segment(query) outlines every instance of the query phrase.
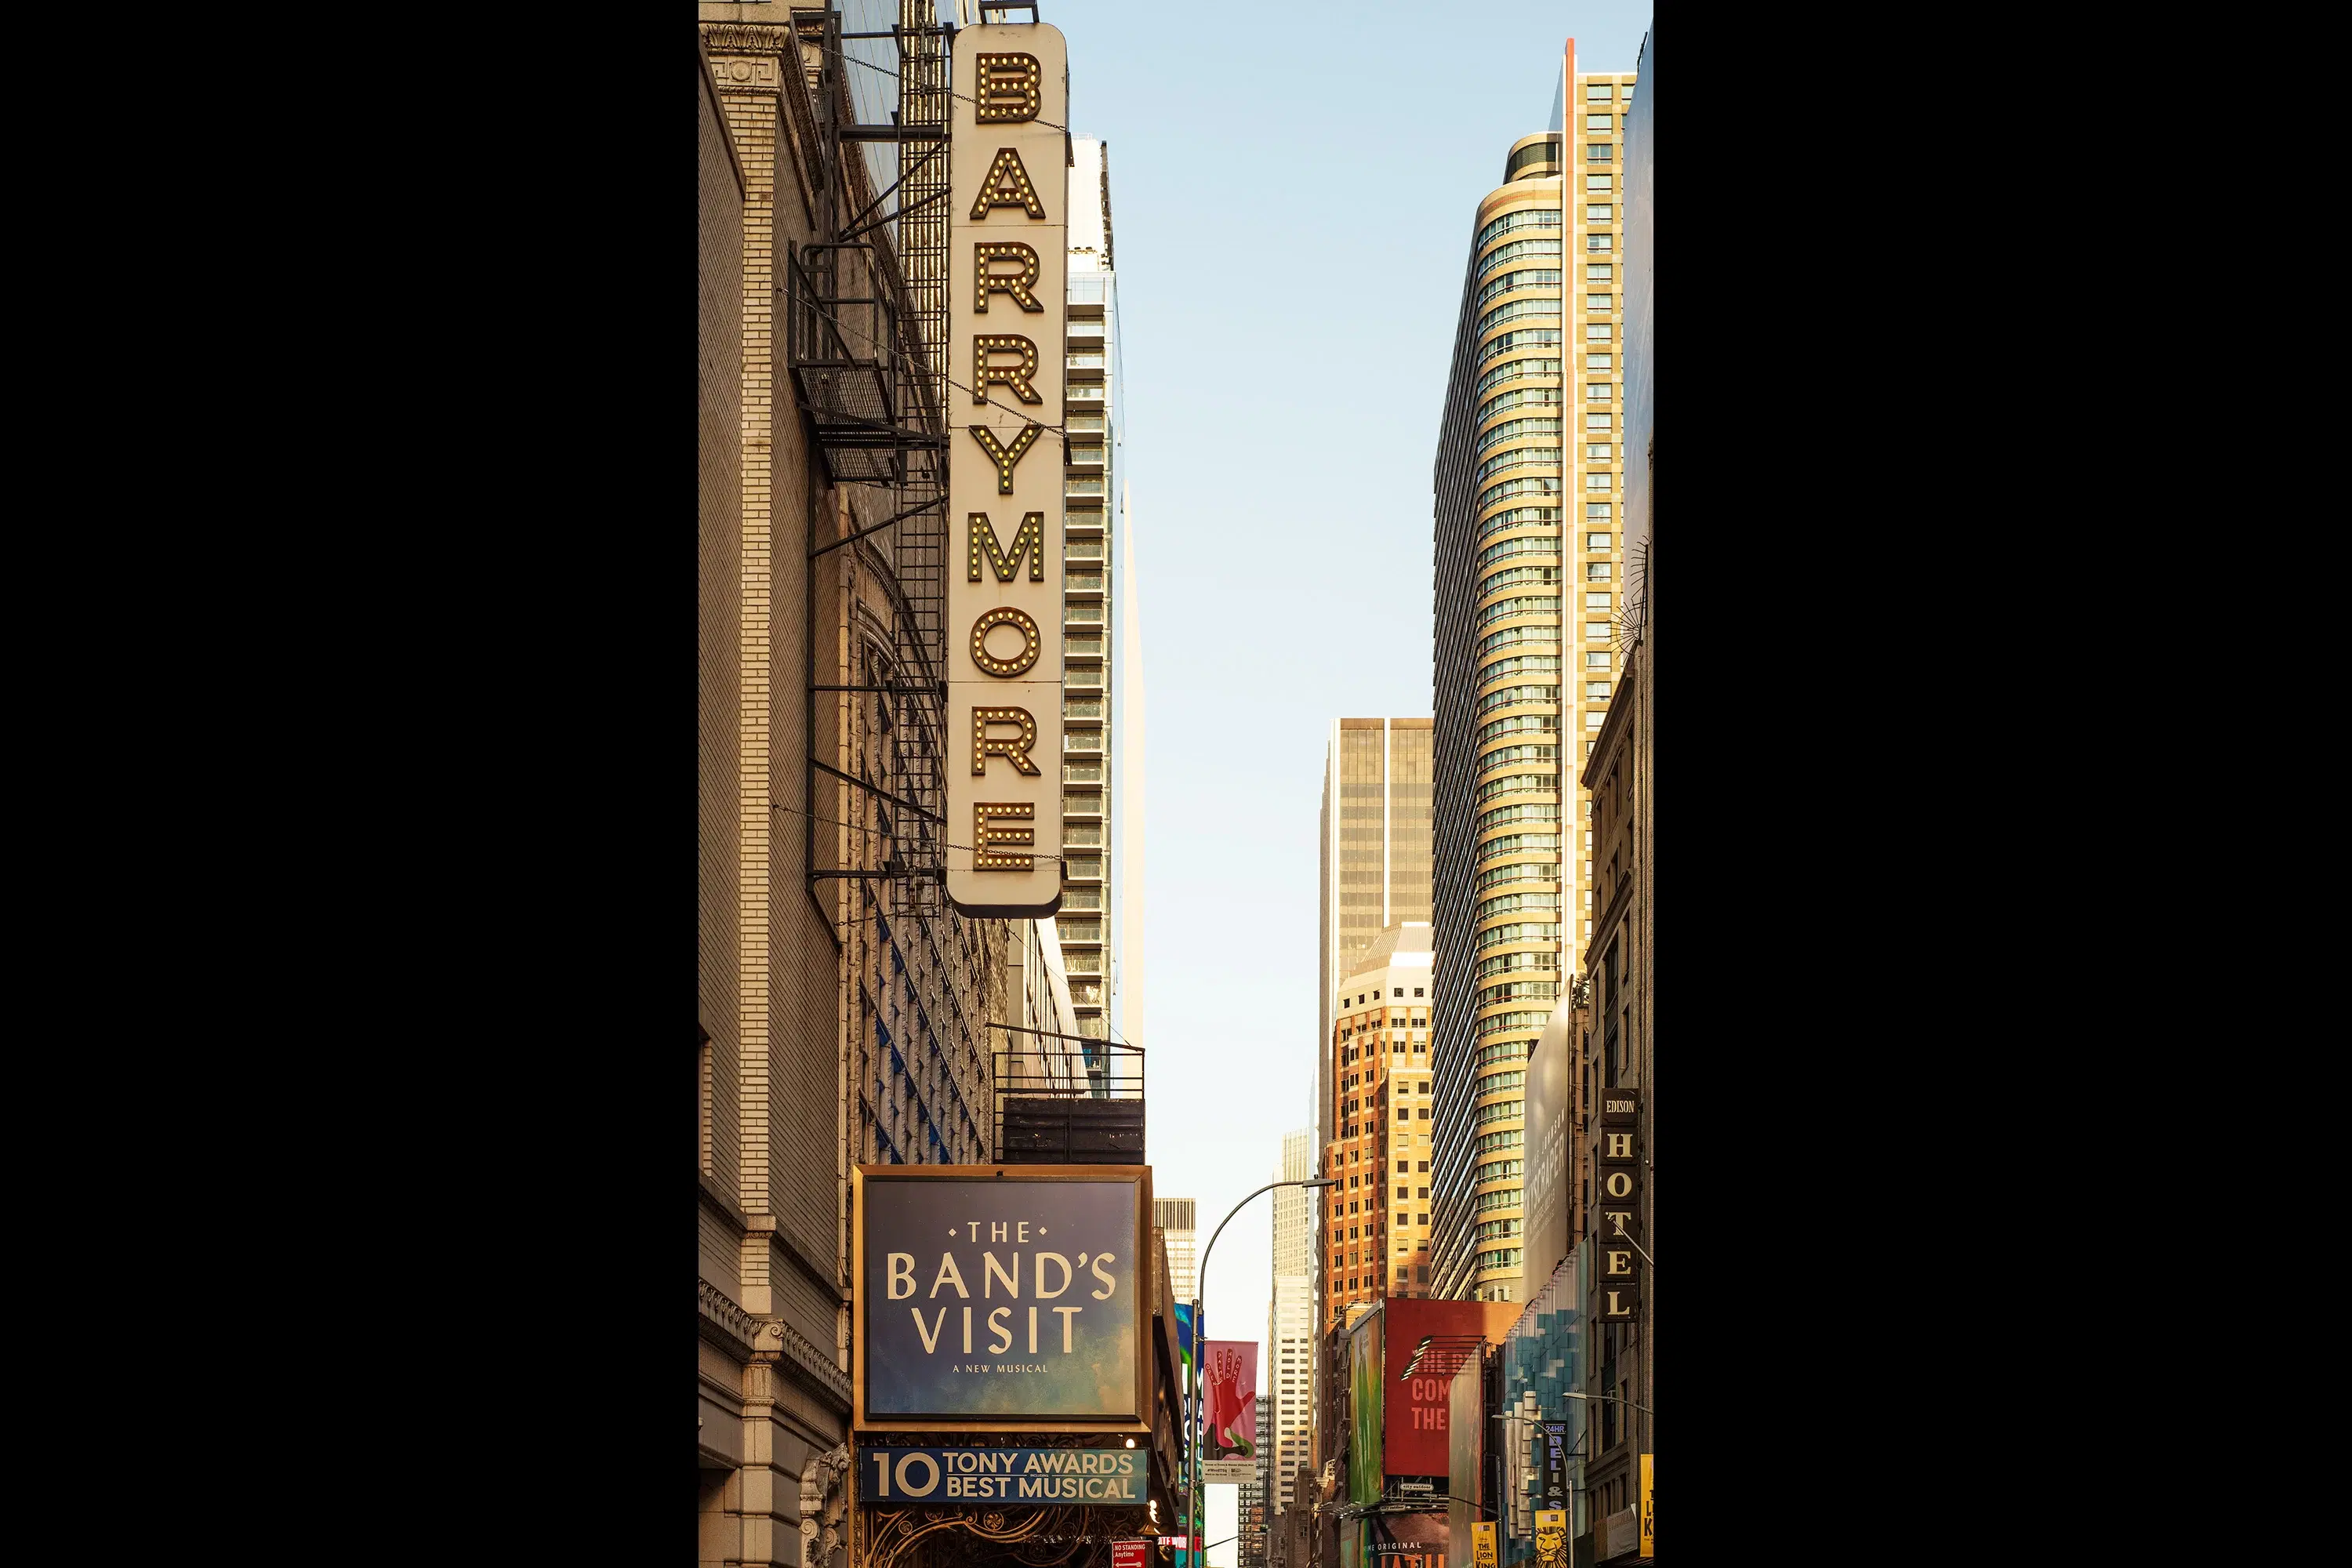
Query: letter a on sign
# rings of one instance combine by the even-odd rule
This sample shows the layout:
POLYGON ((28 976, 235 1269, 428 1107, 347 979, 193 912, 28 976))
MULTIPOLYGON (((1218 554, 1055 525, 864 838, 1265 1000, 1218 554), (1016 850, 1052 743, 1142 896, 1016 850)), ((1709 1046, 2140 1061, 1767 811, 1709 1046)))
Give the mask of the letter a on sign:
MULTIPOLYGON (((1099 763, 1064 762, 1065 405, 1068 302, 1068 55, 1063 35, 1050 25, 984 23, 954 35, 947 202, 949 365, 961 432, 949 448, 948 515, 959 533, 947 578, 947 732, 961 753, 947 772, 946 879, 949 900, 967 917, 1039 919, 1059 909, 1063 881, 1062 793, 1065 783, 1098 784, 1099 763)), ((1039 1331, 1040 1354, 1061 1339, 1050 1319, 1039 1331)))

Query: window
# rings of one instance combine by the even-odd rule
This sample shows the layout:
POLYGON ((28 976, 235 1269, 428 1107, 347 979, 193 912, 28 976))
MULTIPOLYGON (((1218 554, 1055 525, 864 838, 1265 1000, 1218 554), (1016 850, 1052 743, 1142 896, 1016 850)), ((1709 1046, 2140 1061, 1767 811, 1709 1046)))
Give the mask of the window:
POLYGON ((1584 127, 1587 132, 1613 132, 1615 115, 1608 113, 1589 114, 1585 117, 1584 127))
MULTIPOLYGON (((1606 668, 1610 667, 1610 653, 1605 650, 1593 650, 1586 652, 1585 662, 1588 668, 1606 668)), ((1590 847, 1590 837, 1588 833, 1586 847, 1590 847)))
POLYGON ((1418 1171, 1424 1173, 1428 1172, 1429 1168, 1429 1162, 1425 1161, 1421 1161, 1418 1165, 1418 1171))
POLYGON ((1423 988, 1417 987, 1412 990, 1413 997, 1420 997, 1423 995, 1423 988))
POLYGON ((1596 403, 1611 401, 1613 384, 1605 382, 1587 384, 1587 401, 1596 403))
MULTIPOLYGON (((1614 86, 1607 83, 1591 83, 1587 86, 1587 103, 1608 103, 1615 97, 1614 86)), ((1588 118, 1606 119, 1608 116, 1591 116, 1588 118)))
POLYGON ((1585 417, 1585 427, 1589 431, 1612 429, 1612 416, 1607 413, 1589 413, 1585 417))
POLYGON ((1585 357, 1584 368, 1591 370, 1608 371, 1612 364, 1612 356, 1607 353, 1588 353, 1585 357))
MULTIPOLYGON (((1611 640, 1609 624, 1605 622, 1587 622, 1585 628, 1587 640, 1605 643, 1611 640)), ((1601 595, 1605 601, 1606 595, 1601 595)))
POLYGON ((1610 579, 1612 563, 1607 561, 1591 561, 1586 563, 1586 579, 1590 582, 1605 582, 1610 579))
POLYGON ((1402 998, 1405 993, 1402 987, 1393 989, 1392 995, 1397 998, 1402 998))
POLYGON ((1612 190, 1612 176, 1605 172, 1587 174, 1585 187, 1588 193, 1607 193, 1612 190))
POLYGON ((1591 552, 1606 552, 1611 548, 1612 535, 1605 532, 1589 532, 1586 538, 1586 549, 1591 552))
POLYGON ((1588 222, 1606 222, 1611 220, 1612 213, 1612 206, 1607 204, 1589 204, 1585 208, 1585 217, 1588 222))
POLYGON ((1610 264, 1589 264, 1586 270, 1588 281, 1591 283, 1599 283, 1612 281, 1613 277, 1613 266, 1610 264))
POLYGON ((1606 252, 1612 250, 1612 237, 1606 232, 1588 233, 1586 239, 1588 252, 1606 252))
POLYGON ((1585 479, 1585 489, 1595 491, 1607 491, 1612 489, 1612 476, 1604 471, 1588 471, 1585 479))
POLYGON ((1585 685, 1585 693, 1588 700, 1607 700, 1610 695, 1610 681, 1603 679, 1599 680, 1588 680, 1585 685))
MULTIPOLYGON (((1612 152, 1612 142, 1589 142, 1585 150, 1588 162, 1611 162, 1612 152)), ((1604 123, 1596 129, 1607 130, 1612 128, 1604 123)), ((1605 121, 1608 116, 1594 117, 1605 121)))
POLYGON ((1612 310, 1614 296, 1609 293, 1589 293, 1586 301, 1586 310, 1594 312, 1608 312, 1612 310))
POLYGON ((1606 461, 1611 458, 1611 445, 1607 443, 1588 443, 1585 449, 1585 456, 1589 460, 1606 461))

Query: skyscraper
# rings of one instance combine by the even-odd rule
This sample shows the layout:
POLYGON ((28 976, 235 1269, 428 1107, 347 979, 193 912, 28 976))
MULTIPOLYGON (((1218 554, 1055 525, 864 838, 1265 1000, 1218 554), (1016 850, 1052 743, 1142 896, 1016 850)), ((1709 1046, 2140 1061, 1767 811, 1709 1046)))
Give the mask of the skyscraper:
POLYGON ((1117 305, 1106 143, 1076 137, 1071 142, 1066 399, 1063 416, 1065 476, 1065 755, 1062 761, 1066 883, 1057 925, 1080 1034, 1097 1040, 1112 1035, 1124 933, 1118 924, 1130 900, 1108 894, 1120 886, 1118 807, 1139 782, 1120 777, 1124 765, 1139 760, 1139 750, 1117 746, 1114 700, 1132 637, 1113 658, 1114 604, 1132 605, 1132 597, 1119 595, 1113 541, 1120 523, 1111 514, 1119 428, 1117 305))
MULTIPOLYGON (((1311 1268, 1315 1239, 1310 1193, 1287 1186, 1273 1192, 1272 1288, 1266 1334, 1267 1352, 1260 1398, 1261 1485, 1266 1500, 1267 1527, 1290 1507, 1292 1476, 1311 1465, 1315 1323, 1311 1268)), ((1285 1134, 1276 1180, 1301 1181, 1314 1177, 1317 1161, 1312 1132, 1303 1129, 1285 1134)))
POLYGON ((1160 1232, 1167 1249, 1170 1272, 1170 1287, 1176 1303, 1189 1303, 1194 1299, 1196 1284, 1196 1199, 1155 1199, 1155 1226, 1160 1232))
POLYGON ((1435 890, 1437 1125, 1432 1293, 1456 1298, 1521 1300, 1524 1065, 1591 933, 1590 802, 1574 781, 1607 710, 1615 658, 1616 595, 1623 575, 1619 266, 1621 119, 1633 90, 1633 73, 1578 74, 1572 40, 1565 53, 1552 130, 1515 142, 1506 156, 1503 183, 1477 205, 1435 471, 1435 837, 1444 874, 1435 890))
POLYGON ((1427 1243, 1433 1130, 1428 1022, 1432 954, 1427 921, 1403 921, 1389 927, 1357 961, 1336 998, 1340 1016, 1325 1055, 1333 1086, 1322 1169, 1340 1184, 1323 1194, 1328 1202, 1318 1328, 1344 1323, 1349 1307, 1369 1307, 1386 1297, 1428 1294, 1427 1243))
POLYGON ((1432 721, 1427 718, 1342 718, 1334 721, 1329 734, 1321 816, 1320 973, 1317 1144, 1328 1143, 1333 1133, 1327 1116, 1331 1102, 1330 1054, 1340 984, 1380 934, 1393 922, 1431 921, 1432 852, 1432 721))

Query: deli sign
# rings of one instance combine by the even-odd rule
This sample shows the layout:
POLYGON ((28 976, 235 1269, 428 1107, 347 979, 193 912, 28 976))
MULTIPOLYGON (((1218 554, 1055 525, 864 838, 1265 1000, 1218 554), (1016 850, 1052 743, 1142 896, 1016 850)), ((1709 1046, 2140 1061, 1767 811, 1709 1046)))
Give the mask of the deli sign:
POLYGON ((948 354, 950 461, 945 647, 948 686, 948 897, 964 914, 987 918, 1050 917, 1060 904, 1065 453, 1064 448, 1068 187, 1066 46, 1052 26, 989 24, 961 28, 953 41, 949 232, 948 354))
POLYGON ((1594 1166, 1596 1273, 1596 1317, 1601 1321, 1630 1321, 1635 1318, 1642 1272, 1635 1243, 1642 1239, 1641 1212, 1643 1169, 1638 1144, 1639 1089, 1605 1088, 1599 1090, 1600 1112, 1593 1151, 1594 1166))

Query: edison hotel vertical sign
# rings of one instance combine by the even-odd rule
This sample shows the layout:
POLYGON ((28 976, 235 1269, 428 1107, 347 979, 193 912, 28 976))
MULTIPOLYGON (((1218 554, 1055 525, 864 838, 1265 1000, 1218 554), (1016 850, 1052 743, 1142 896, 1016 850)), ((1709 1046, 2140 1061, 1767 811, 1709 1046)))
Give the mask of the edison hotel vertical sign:
POLYGON ((950 439, 947 650, 949 665, 949 843, 948 895, 965 914, 1007 918, 1050 916, 1060 903, 1064 408, 1067 236, 1066 48, 1056 28, 1034 24, 967 26, 954 37, 950 190, 949 327, 950 439))

